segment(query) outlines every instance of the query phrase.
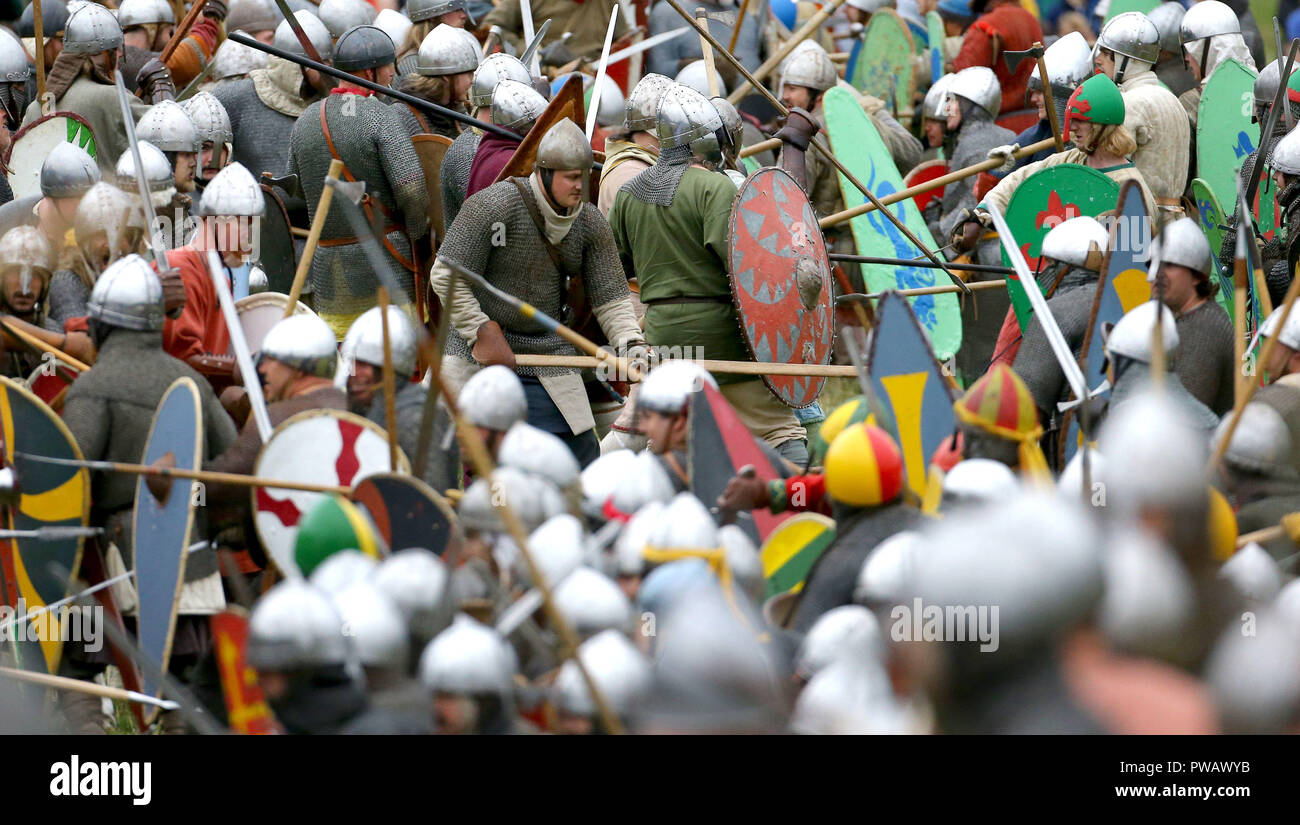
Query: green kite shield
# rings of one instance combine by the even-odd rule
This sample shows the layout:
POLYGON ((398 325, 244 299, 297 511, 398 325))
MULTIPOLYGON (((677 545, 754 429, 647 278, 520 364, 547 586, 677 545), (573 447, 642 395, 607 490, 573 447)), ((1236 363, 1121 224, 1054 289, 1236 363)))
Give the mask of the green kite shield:
MULTIPOLYGON (((902 190, 902 179, 873 123, 849 90, 835 87, 823 96, 831 148, 849 170, 877 197, 881 198, 902 190)), ((957 295, 947 294, 915 296, 908 299, 933 346, 946 360, 959 350, 962 339, 962 325, 957 295)), ((920 257, 924 253, 911 243, 888 218, 875 211, 854 218, 849 221, 859 255, 907 259, 920 257)), ((930 287, 950 283, 942 270, 909 266, 863 265, 862 270, 869 292, 877 293, 895 289, 930 287)), ((930 250, 938 247, 914 201, 905 200, 887 207, 930 250)), ((866 202, 865 196, 841 174, 840 188, 846 207, 855 207, 866 202)))
MULTIPOLYGON (((1191 190, 1197 209, 1195 217, 1201 229, 1206 236, 1210 246, 1212 263, 1219 281, 1219 288, 1216 293, 1216 302, 1227 312, 1229 317, 1233 317, 1233 305, 1234 295, 1232 282, 1219 263, 1218 256, 1222 246, 1227 224, 1226 217, 1217 199, 1203 179, 1197 178, 1191 182, 1191 190)), ((1261 186, 1265 179, 1262 175, 1261 186)))
MULTIPOLYGON (((0 375, 0 450, 3 454, 3 465, 12 468, 17 478, 18 498, 14 506, 0 505, 0 528, 23 531, 62 527, 84 527, 88 522, 90 506, 90 477, 87 469, 34 461, 14 453, 37 454, 44 457, 81 461, 83 457, 70 431, 53 411, 16 381, 0 375)), ((82 554, 83 538, 79 536, 48 540, 31 538, 0 539, 0 591, 5 605, 31 612, 66 597, 71 591, 71 581, 50 571, 52 562, 77 577, 82 554)), ((20 667, 56 674, 62 649, 58 611, 51 611, 28 623, 23 638, 34 641, 16 643, 20 667)))
MULTIPOLYGON (((169 661, 194 518, 193 506, 199 482, 193 480, 152 478, 141 476, 137 478, 133 519, 134 565, 138 598, 138 634, 141 651, 165 672, 169 661)), ((180 377, 172 384, 164 395, 155 413, 148 440, 140 464, 155 464, 190 471, 201 470, 204 443, 201 404, 198 388, 190 377, 180 377)), ((145 674, 143 692, 158 697, 161 687, 145 674)), ((158 713, 158 707, 150 705, 146 710, 146 722, 158 713)))
MULTIPOLYGON (((756 361, 764 363, 826 365, 830 360, 833 337, 832 285, 829 261, 817 218, 803 190, 785 170, 770 166, 750 175, 738 191, 731 214, 729 229, 729 259, 733 300, 749 351, 756 361)), ((799 408, 812 404, 820 393, 826 379, 809 376, 763 375, 762 380, 776 397, 789 406, 799 408)))
POLYGON ((931 11, 926 13, 926 24, 928 35, 928 45, 930 62, 931 82, 937 81, 945 72, 945 63, 943 50, 945 39, 945 28, 941 17, 937 11, 931 11))
MULTIPOLYGON (((278 425, 258 456, 254 474, 262 478, 303 483, 351 486, 368 476, 389 471, 389 444, 384 430, 361 416, 335 409, 317 409, 299 413, 278 425)), ((299 521, 328 494, 257 486, 251 492, 255 528, 268 556, 285 576, 301 576, 294 554, 299 521)), ((410 473, 409 461, 398 450, 398 472, 410 473)))
POLYGON ((1143 14, 1148 14, 1160 5, 1161 0, 1112 0, 1102 25, 1120 14, 1128 12, 1139 12, 1143 14))
POLYGON ((956 423, 953 407, 955 399, 952 387, 936 359, 922 327, 906 301, 894 291, 881 297, 876 312, 876 324, 872 334, 868 370, 876 394, 889 408, 898 430, 899 441, 909 485, 919 496, 924 494, 929 460, 944 439, 953 433, 956 423))
POLYGON ((855 60, 850 83, 854 88, 885 101, 893 113, 911 109, 914 83, 912 60, 915 50, 912 37, 905 22, 893 9, 883 8, 872 13, 861 42, 859 56, 866 59, 855 60))
POLYGON ((1200 101, 1196 131, 1196 159, 1198 173, 1221 203, 1235 201, 1238 171, 1246 158, 1259 145, 1260 125, 1252 122, 1253 88, 1257 73, 1235 60, 1229 58, 1216 68, 1206 84, 1200 101))
POLYGON ((454 513, 446 501, 424 481, 411 475, 392 473, 379 473, 367 477, 354 487, 350 500, 365 508, 383 540, 392 552, 415 547, 428 549, 440 556, 445 552, 458 529, 454 513))
MULTIPOLYGON (((1027 177, 1013 193, 1007 205, 1004 216, 1008 227, 1019 241, 1028 266, 1036 273, 1043 239, 1050 230, 1065 220, 1080 216, 1092 217, 1115 208, 1119 191, 1118 184, 1102 173, 1080 164, 1059 164, 1042 169, 1027 177)), ((1013 273, 1007 276, 1008 290, 1018 323, 1022 332, 1032 312, 1032 306, 1018 277, 1013 273)), ((1002 252, 1003 265, 1011 266, 1010 259, 1004 248, 1002 252)))
POLYGON ((760 554, 766 586, 765 600, 781 593, 800 592, 813 565, 834 540, 836 533, 834 520, 819 513, 802 512, 780 524, 768 537, 761 547, 760 554))
POLYGON ((44 116, 21 128, 14 136, 11 144, 3 159, 8 169, 6 176, 10 184, 15 200, 40 195, 40 170, 48 154, 60 143, 72 143, 84 149, 92 157, 96 157, 96 143, 91 126, 81 115, 68 111, 59 111, 44 116))
MULTIPOLYGON (((946 160, 936 158, 920 163, 909 172, 901 183, 905 189, 925 183, 948 174, 950 167, 946 160)), ((913 200, 917 208, 923 212, 931 201, 937 198, 941 199, 946 187, 942 186, 915 196, 913 200)))

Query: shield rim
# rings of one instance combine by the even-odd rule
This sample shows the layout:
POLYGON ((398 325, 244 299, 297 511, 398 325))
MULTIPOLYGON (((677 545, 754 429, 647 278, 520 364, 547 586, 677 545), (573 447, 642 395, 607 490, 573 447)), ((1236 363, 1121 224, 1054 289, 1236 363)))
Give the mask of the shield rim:
MULTIPOLYGON (((261 471, 267 449, 277 436, 295 424, 309 419, 322 417, 351 422, 371 431, 383 439, 386 445, 389 437, 383 428, 366 418, 346 410, 327 408, 317 408, 298 413, 286 419, 274 428, 270 437, 260 447, 254 465, 253 476, 258 477, 274 478, 264 475, 261 471)), ((268 560, 284 578, 305 578, 295 565, 292 571, 283 569, 271 550, 257 517, 260 511, 257 505, 257 487, 249 487, 250 508, 255 532, 268 560)), ((399 446, 397 450, 399 474, 409 474, 411 470, 409 461, 399 446)), ((329 495, 325 493, 306 493, 307 495, 320 496, 329 495)))
MULTIPOLYGON (((816 213, 803 190, 789 173, 779 167, 763 167, 748 175, 733 199, 728 228, 728 251, 727 272, 732 301, 738 315, 741 337, 750 356, 756 363, 781 363, 811 365, 801 360, 781 362, 760 359, 749 336, 741 309, 742 303, 741 292, 735 273, 737 226, 741 224, 740 205, 744 194, 754 181, 762 175, 783 176, 788 179, 793 190, 801 195, 808 214, 816 221, 816 213)), ((827 365, 833 356, 836 334, 832 299, 834 286, 824 235, 819 230, 809 234, 821 253, 823 292, 827 297, 826 305, 828 334, 824 353, 816 364, 827 365)), ((817 401, 825 387, 826 377, 815 377, 812 385, 815 389, 810 399, 803 403, 793 403, 785 397, 775 384, 782 378, 794 378, 790 376, 775 376, 764 374, 759 376, 771 394, 788 407, 799 409, 809 407, 817 401)), ((755 184, 761 195, 764 191, 755 184)), ((772 193, 769 185, 766 194, 772 193)))
MULTIPOLYGON (((828 531, 832 534, 832 542, 836 533, 836 524, 834 519, 817 512, 808 511, 798 513, 774 527, 759 547, 759 556, 764 568, 764 580, 766 585, 772 581, 775 574, 785 567, 773 569, 773 577, 766 574, 766 555, 774 538, 791 527, 810 523, 823 527, 823 532, 818 534, 818 538, 828 531)), ((809 567, 808 571, 796 586, 785 590, 767 593, 765 600, 784 593, 800 594, 807 582, 807 577, 816 563, 829 549, 828 545, 809 567)), ((808 545, 804 544, 791 558, 798 555, 808 545)))
MULTIPOLYGON (((894 88, 893 100, 858 87, 851 78, 847 81, 857 92, 871 95, 885 101, 891 113, 896 112, 905 107, 899 105, 899 100, 911 101, 916 91, 916 72, 909 64, 904 86, 894 88)), ((866 49, 871 29, 878 17, 890 17, 904 36, 908 45, 907 54, 910 56, 918 54, 909 24, 892 8, 879 8, 873 13, 862 36, 862 48, 866 49)))
MULTIPOLYGON (((175 489, 184 479, 173 479, 170 496, 184 492, 188 502, 186 522, 177 571, 170 618, 163 648, 160 668, 166 673, 174 640, 181 591, 184 587, 189 545, 194 526, 193 490, 198 482, 192 479, 187 481, 188 488, 175 489)), ((190 376, 181 376, 170 385, 155 410, 141 460, 146 461, 153 443, 162 411, 173 394, 185 391, 189 392, 195 414, 193 466, 180 468, 187 470, 199 470, 203 462, 204 426, 202 415, 202 399, 196 384, 190 376)), ((137 478, 132 517, 132 540, 134 545, 140 536, 141 502, 144 496, 153 497, 146 484, 146 477, 142 475, 137 478)), ((139 583, 139 573, 144 567, 140 560, 139 547, 135 545, 133 552, 137 593, 142 592, 139 583)), ((151 724, 162 711, 157 706, 151 705, 144 709, 146 724, 151 724)), ((151 692, 146 690, 150 695, 161 696, 162 686, 156 684, 151 692)), ((137 623, 140 618, 140 603, 136 607, 137 623)))
MULTIPOLYGON (((276 209, 278 214, 283 221, 288 240, 287 248, 290 250, 292 259, 290 269, 296 271, 301 255, 294 238, 292 231, 293 227, 288 214, 287 208, 273 187, 260 180, 258 184, 262 191, 264 203, 268 204, 268 215, 272 204, 276 209)), ((269 225, 263 217, 258 223, 259 227, 269 225)), ((259 237, 259 257, 258 264, 262 263, 263 258, 260 254, 261 245, 259 237)), ((283 265, 282 261, 277 265, 283 265)))
MULTIPOLYGON (((54 118, 61 117, 75 121, 90 132, 96 148, 96 154, 92 156, 98 164, 99 138, 95 134, 93 128, 83 116, 71 111, 59 110, 42 116, 22 127, 14 134, 0 161, 7 171, 11 168, 12 153, 21 139, 39 126, 54 118)), ((14 198, 19 199, 28 195, 19 195, 15 190, 14 198)), ((39 187, 34 194, 40 195, 39 187)))
MULTIPOLYGON (((940 158, 934 158, 922 162, 913 167, 906 175, 902 176, 902 183, 905 189, 934 179, 935 178, 917 178, 918 173, 928 172, 932 169, 940 169, 944 171, 938 177, 951 171, 948 160, 940 158)), ((944 186, 916 196, 912 198, 918 209, 923 210, 928 203, 935 198, 941 198, 946 188, 944 186)))
MULTIPOLYGON (((355 504, 364 504, 355 498, 357 489, 361 484, 374 479, 400 479, 431 499, 436 507, 447 519, 451 527, 451 531, 448 540, 448 550, 453 539, 464 538, 454 510, 447 499, 436 491, 428 483, 412 474, 388 471, 366 475, 360 482, 353 486, 353 493, 347 497, 355 504)), ((392 552, 390 537, 383 537, 389 545, 389 552, 392 552)), ((375 517, 371 516, 372 522, 375 517)))
MULTIPOLYGON (((70 447, 74 458, 79 461, 84 461, 84 456, 70 430, 57 413, 16 379, 6 376, 0 376, 0 384, 9 391, 14 391, 44 411, 57 430, 63 436, 70 447)), ((83 492, 80 521, 83 527, 88 524, 91 504, 91 483, 89 470, 85 466, 77 468, 73 477, 81 476, 83 492)), ((64 591, 63 599, 73 594, 73 581, 79 575, 84 551, 85 536, 77 538, 73 566, 70 572, 73 576, 64 591)), ((61 660, 63 646, 61 640, 57 647, 58 655, 54 664, 56 670, 61 660)), ((13 551, 20 551, 22 539, 11 539, 13 551)), ((11 454, 14 445, 8 445, 11 454)))

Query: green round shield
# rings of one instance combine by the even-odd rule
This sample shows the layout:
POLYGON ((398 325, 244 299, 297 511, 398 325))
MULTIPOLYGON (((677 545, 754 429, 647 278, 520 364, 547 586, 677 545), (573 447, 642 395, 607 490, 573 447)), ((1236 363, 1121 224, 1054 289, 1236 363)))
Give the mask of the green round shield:
POLYGON ((910 110, 914 88, 914 79, 911 60, 914 50, 912 37, 905 22, 891 9, 880 9, 872 14, 866 30, 860 52, 863 59, 856 60, 851 84, 861 91, 892 103, 891 111, 910 110))

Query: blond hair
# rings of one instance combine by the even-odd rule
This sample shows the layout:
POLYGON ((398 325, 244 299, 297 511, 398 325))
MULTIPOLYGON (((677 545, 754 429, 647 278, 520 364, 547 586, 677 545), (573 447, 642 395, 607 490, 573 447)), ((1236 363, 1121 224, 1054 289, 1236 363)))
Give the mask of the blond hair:
POLYGON ((1098 145, 1097 150, 1117 157, 1131 158, 1137 147, 1136 142, 1132 134, 1120 123, 1108 130, 1098 145))

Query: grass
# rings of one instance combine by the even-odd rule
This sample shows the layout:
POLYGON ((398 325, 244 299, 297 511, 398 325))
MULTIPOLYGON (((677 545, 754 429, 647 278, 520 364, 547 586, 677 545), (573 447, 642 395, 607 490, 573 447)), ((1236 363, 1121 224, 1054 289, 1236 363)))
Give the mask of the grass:
MULTIPOLYGON (((1272 18, 1277 13, 1278 7, 1276 0, 1250 0, 1249 7, 1260 29, 1263 36, 1265 53, 1268 61, 1276 59, 1276 50, 1273 37, 1272 18)), ((1283 36, 1285 41, 1285 21, 1281 20, 1283 27, 1283 36)))

